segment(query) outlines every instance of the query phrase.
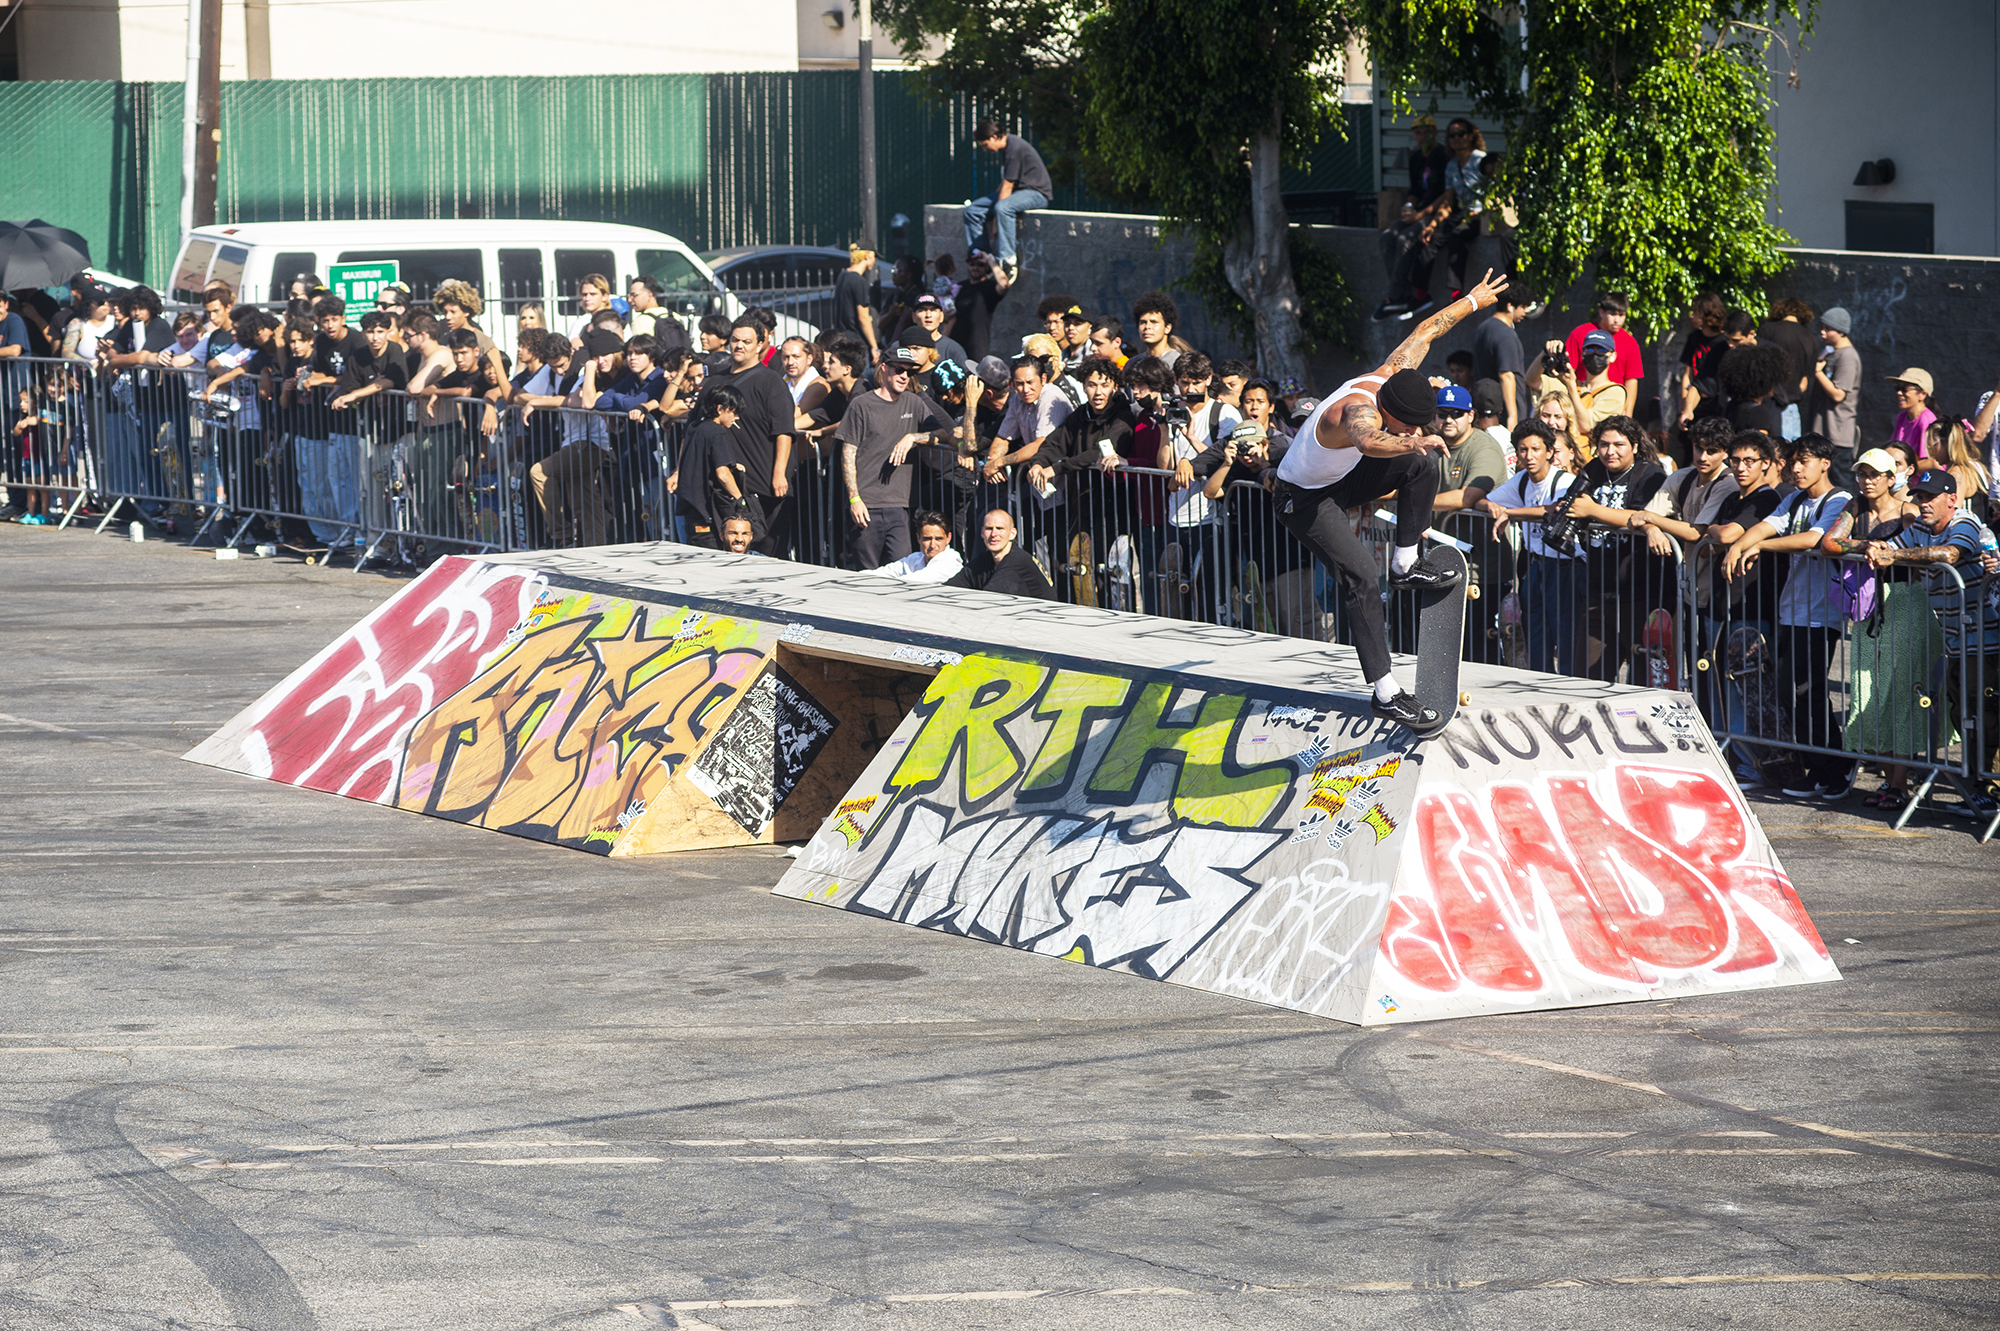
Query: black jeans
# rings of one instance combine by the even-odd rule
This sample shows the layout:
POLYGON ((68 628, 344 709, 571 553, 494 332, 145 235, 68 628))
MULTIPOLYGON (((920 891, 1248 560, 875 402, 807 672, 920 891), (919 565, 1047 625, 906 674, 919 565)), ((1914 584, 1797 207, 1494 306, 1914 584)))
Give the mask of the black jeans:
MULTIPOLYGON (((1438 481, 1437 464, 1429 453, 1415 452, 1390 458, 1364 457, 1348 475, 1330 487, 1308 490, 1280 481, 1276 500, 1280 520, 1338 582, 1364 674, 1371 685, 1391 672, 1379 585, 1380 572, 1370 551, 1356 535, 1347 509, 1368 505, 1389 491, 1395 491, 1396 547, 1416 547, 1431 519, 1438 481)), ((1318 447, 1308 439, 1299 447, 1318 447)))
POLYGON ((871 570, 905 557, 913 551, 908 509, 885 502, 870 507, 868 524, 863 527, 853 527, 850 516, 851 543, 862 571, 871 570))
MULTIPOLYGON (((1775 661, 1781 696, 1789 695, 1794 741, 1818 748, 1840 750, 1844 747, 1842 727, 1832 708, 1829 680, 1834 651, 1842 633, 1838 627, 1779 626, 1775 661)), ((1852 759, 1802 753, 1797 755, 1812 779, 1822 782, 1833 782, 1852 765, 1852 759)))
POLYGON ((2000 760, 1996 760, 1996 746, 2000 746, 2000 651, 1975 652, 1968 658, 1948 651, 1945 657, 1946 685, 1950 722, 1959 726, 1966 751, 1973 759, 1972 768, 1975 773, 2000 772, 2000 760))

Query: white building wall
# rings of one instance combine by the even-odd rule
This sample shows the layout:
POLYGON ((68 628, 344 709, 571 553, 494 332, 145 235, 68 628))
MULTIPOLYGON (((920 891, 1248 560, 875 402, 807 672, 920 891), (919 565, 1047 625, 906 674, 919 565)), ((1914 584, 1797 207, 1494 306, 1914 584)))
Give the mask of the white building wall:
MULTIPOLYGON (((794 70, 799 66, 796 0, 733 0, 728 6, 675 0, 637 10, 613 0, 567 0, 557 5, 524 0, 483 0, 478 4, 425 0, 268 0, 268 77, 283 79, 394 77, 617 75, 689 72, 794 70)), ((121 69, 97 75, 135 80, 179 80, 185 76, 186 5, 125 3, 119 6, 121 69)), ((258 51, 242 0, 225 0, 222 77, 231 80, 257 76, 258 51)))
POLYGON ((1890 7, 1875 0, 1820 0, 1817 24, 1799 56, 1800 89, 1785 87, 1786 53, 1774 45, 1772 59, 1779 192, 1771 213, 1805 248, 1844 250, 1846 199, 1934 204, 1935 252, 1941 255, 1992 256, 2000 254, 2000 0, 1933 0, 1890 7), (1863 161, 1888 157, 1897 164, 1894 184, 1859 188, 1852 183, 1863 161))

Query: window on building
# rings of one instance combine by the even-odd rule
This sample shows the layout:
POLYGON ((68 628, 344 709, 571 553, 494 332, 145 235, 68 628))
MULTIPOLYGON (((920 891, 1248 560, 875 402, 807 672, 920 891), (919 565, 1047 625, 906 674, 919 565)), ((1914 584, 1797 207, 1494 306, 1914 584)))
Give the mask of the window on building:
POLYGON ((1934 254, 1934 204, 1900 203, 1848 200, 1845 205, 1846 250, 1853 251, 1920 254, 1934 254))

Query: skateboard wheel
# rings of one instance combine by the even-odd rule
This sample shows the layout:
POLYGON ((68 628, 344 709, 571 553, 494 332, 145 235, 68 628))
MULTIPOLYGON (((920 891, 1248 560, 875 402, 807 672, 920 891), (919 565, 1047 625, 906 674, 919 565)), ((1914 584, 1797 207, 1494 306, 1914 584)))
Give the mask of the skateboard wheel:
POLYGON ((1711 662, 1706 656, 1697 658, 1696 665, 1697 670, 1705 672, 1711 668, 1711 662))
POLYGON ((1470 697, 1469 692, 1461 692, 1459 695, 1459 704, 1461 707, 1468 706, 1470 702, 1470 697))
POLYGON ((1918 704, 1921 709, 1930 709, 1933 704, 1931 697, 1927 694, 1920 693, 1919 696, 1918 704))
POLYGON ((1476 586, 1472 586, 1467 588, 1467 599, 1472 600, 1479 600, 1481 595, 1480 588, 1476 586))

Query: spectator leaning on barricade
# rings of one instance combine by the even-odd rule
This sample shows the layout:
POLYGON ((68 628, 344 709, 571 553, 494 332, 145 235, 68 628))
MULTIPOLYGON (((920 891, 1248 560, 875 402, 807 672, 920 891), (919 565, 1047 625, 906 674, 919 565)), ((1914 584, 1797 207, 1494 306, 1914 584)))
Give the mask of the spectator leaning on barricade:
MULTIPOLYGON (((1778 626, 1775 661, 1779 697, 1789 708, 1793 741, 1818 749, 1839 751, 1844 743, 1830 700, 1830 673, 1843 619, 1831 601, 1829 564, 1817 553, 1823 538, 1852 502, 1852 495, 1831 483, 1835 446, 1823 436, 1808 434, 1797 440, 1789 465, 1794 488, 1772 513, 1732 542, 1724 561, 1724 572, 1733 582, 1743 577, 1751 565, 1790 555, 1776 606, 1778 626)), ((1776 777, 1786 796, 1843 798, 1852 786, 1852 759, 1821 754, 1801 754, 1783 764, 1776 777)))
MULTIPOLYGON (((1853 695, 1845 731, 1846 745, 1855 753, 1889 758, 1920 756, 1930 749, 1928 718, 1924 704, 1943 645, 1941 629, 1917 583, 1924 575, 1907 564, 1877 570, 1866 564, 1845 563, 1834 574, 1845 594, 1847 615, 1851 620, 1849 667, 1853 695)), ((1857 554, 1874 542, 1890 542, 1921 516, 1919 510, 1899 497, 1894 486, 1896 463, 1885 450, 1871 448, 1852 464, 1858 497, 1833 524, 1822 547, 1830 554, 1857 554)), ((1907 796, 1905 764, 1886 763, 1884 785, 1862 802, 1870 808, 1898 808, 1907 796)))
POLYGON ((333 295, 316 299, 314 309, 319 334, 315 337, 313 367, 317 404, 324 403, 326 444, 321 453, 321 469, 315 477, 316 510, 333 518, 329 549, 360 541, 360 479, 362 474, 362 441, 359 415, 351 406, 335 407, 333 402, 372 381, 377 375, 376 359, 363 333, 347 324, 345 302, 333 295))
POLYGON ((1523 422, 1513 435, 1522 469, 1479 504, 1491 519, 1496 539, 1510 520, 1522 521, 1528 563, 1523 612, 1530 669, 1579 676, 1583 673, 1579 616, 1582 594, 1583 555, 1575 546, 1553 547, 1544 537, 1543 521, 1550 507, 1569 492, 1575 478, 1555 465, 1556 434, 1543 421, 1531 419, 1523 422))
POLYGON ((574 354, 559 390, 564 443, 554 454, 530 468, 530 480, 553 542, 560 547, 605 545, 611 517, 605 474, 611 461, 611 442, 607 418, 595 410, 600 396, 618 374, 624 343, 614 331, 593 327, 584 333, 580 356, 574 354))
POLYGON ((1592 434, 1592 460, 1583 467, 1566 507, 1569 517, 1589 523, 1583 533, 1586 548, 1585 623, 1596 662, 1587 672, 1591 678, 1614 682, 1630 655, 1651 610, 1668 603, 1656 559, 1645 541, 1623 537, 1618 529, 1644 526, 1636 521, 1666 479, 1650 436, 1631 417, 1615 416, 1598 423, 1592 434))
POLYGON ((1432 508, 1437 522, 1447 533, 1470 545, 1468 587, 1482 590, 1468 595, 1463 659, 1492 663, 1499 662, 1499 640, 1493 629, 1502 587, 1508 579, 1501 560, 1508 547, 1494 541, 1495 528, 1489 520, 1461 515, 1482 513, 1488 495, 1499 489, 1508 476, 1505 453, 1490 434, 1473 426, 1472 397, 1468 389, 1446 382, 1438 385, 1436 431, 1448 450, 1438 456, 1439 482, 1432 508))
MULTIPOLYGON (((163 306, 157 293, 141 285, 125 292, 118 307, 125 320, 98 348, 103 367, 121 372, 112 387, 113 406, 106 408, 107 488, 110 493, 142 495, 137 505, 147 518, 163 522, 171 531, 171 522, 164 519, 164 473, 159 456, 162 434, 180 403, 175 401, 178 381, 164 369, 165 359, 174 341, 170 323, 162 318, 163 306)), ((0 310, 8 309, 0 294, 0 310)))
POLYGON ((1120 492, 1109 476, 1134 459, 1137 445, 1131 409, 1122 393, 1123 377, 1115 364, 1099 357, 1085 361, 1079 370, 1086 399, 1050 431, 1028 471, 1031 486, 1061 485, 1064 489, 1071 540, 1079 533, 1089 536, 1096 563, 1108 558, 1109 543, 1117 537, 1114 496, 1120 492))
POLYGON ((789 555, 799 500, 792 487, 798 475, 798 455, 793 448, 795 410, 782 376, 760 363, 765 339, 759 322, 740 316, 730 328, 727 349, 730 361, 728 370, 710 373, 695 407, 696 417, 707 417, 705 396, 713 386, 734 385, 743 398, 742 413, 733 435, 739 455, 746 465, 744 482, 758 534, 757 547, 763 553, 789 555))
MULTIPOLYGON (((1996 771, 1995 746, 2000 743, 2000 598, 1989 593, 2000 561, 1993 532, 1960 505, 1956 478, 1941 468, 1925 468, 1912 477, 1908 487, 1922 518, 1886 541, 1868 544, 1869 563, 1878 568, 1949 565, 1952 572, 1930 567, 1928 592, 1931 608, 1943 630, 1948 721, 1959 728, 1969 764, 1975 773, 1990 774, 1996 771)), ((1970 810, 1983 819, 2000 810, 1990 779, 1971 795, 1970 810)))
POLYGON ((876 575, 912 584, 942 584, 957 576, 964 567, 963 557, 951 545, 951 526, 943 514, 935 512, 924 512, 917 515, 915 521, 918 549, 900 559, 869 570, 876 575))
POLYGON ((1898 407, 1892 438, 1909 445, 1915 450, 1917 463, 1924 464, 1930 460, 1925 448, 1929 427, 1937 418, 1932 399, 1935 384, 1928 370, 1912 367, 1897 376, 1889 376, 1887 382, 1893 384, 1898 407))
POLYGON ((996 235, 993 253, 1010 282, 1018 279, 1017 246, 1018 215, 1022 212, 1049 206, 1054 187, 1039 152, 1021 136, 1006 132, 995 120, 986 117, 975 126, 972 139, 980 149, 1001 155, 1001 183, 996 194, 969 201, 961 210, 968 250, 984 248, 984 236, 990 216, 996 235))
POLYGON ((1724 504, 1739 492, 1736 480, 1730 468, 1730 443, 1734 433, 1724 418, 1710 417, 1697 421, 1688 433, 1694 462, 1671 473, 1637 522, 1655 529, 1682 543, 1691 561, 1698 608, 1707 608, 1715 546, 1700 544, 1711 526, 1717 523, 1724 504))
POLYGON ((1209 398, 1214 376, 1212 361, 1197 350, 1180 355, 1172 369, 1188 418, 1162 430, 1154 466, 1174 474, 1168 481, 1167 522, 1169 541, 1185 545, 1185 569, 1195 597, 1188 608, 1193 617, 1207 619, 1215 610, 1215 588, 1227 585, 1221 565, 1227 561, 1220 541, 1225 517, 1224 490, 1234 466, 1236 448, 1227 441, 1242 417, 1235 409, 1209 398))

